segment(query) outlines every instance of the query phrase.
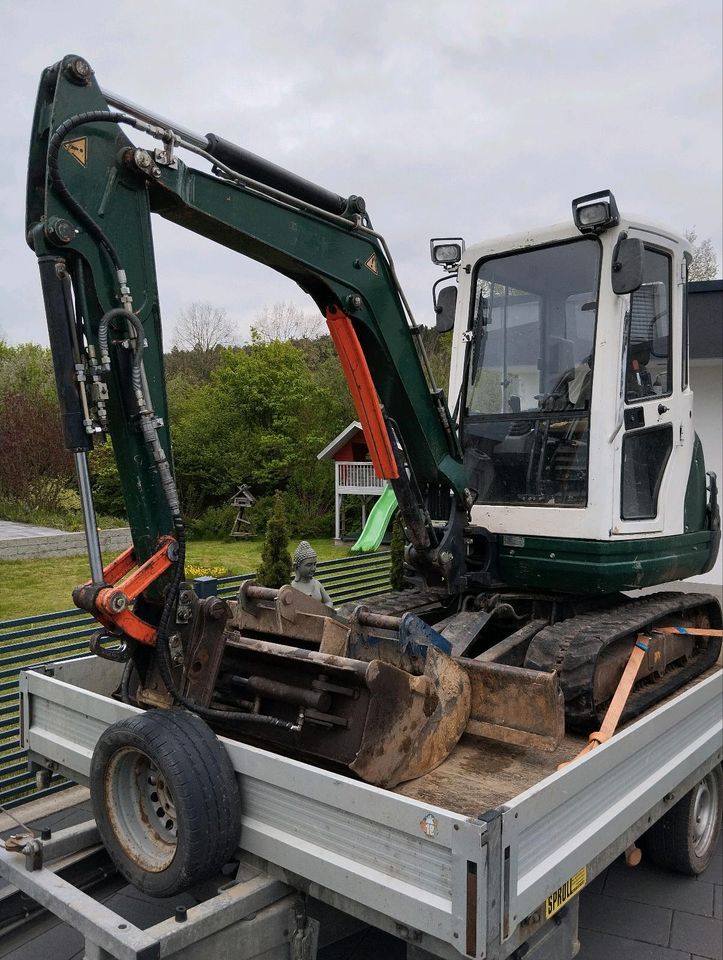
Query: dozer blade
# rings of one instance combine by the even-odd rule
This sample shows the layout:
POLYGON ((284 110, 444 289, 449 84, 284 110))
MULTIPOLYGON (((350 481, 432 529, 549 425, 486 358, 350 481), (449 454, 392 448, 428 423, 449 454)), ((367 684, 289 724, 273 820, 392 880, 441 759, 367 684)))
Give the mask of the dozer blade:
POLYGON ((471 705, 470 716, 465 732, 519 746, 527 746, 550 752, 556 750, 564 735, 565 721, 563 697, 556 674, 532 670, 503 664, 460 658, 456 661, 466 672, 471 684, 471 705))

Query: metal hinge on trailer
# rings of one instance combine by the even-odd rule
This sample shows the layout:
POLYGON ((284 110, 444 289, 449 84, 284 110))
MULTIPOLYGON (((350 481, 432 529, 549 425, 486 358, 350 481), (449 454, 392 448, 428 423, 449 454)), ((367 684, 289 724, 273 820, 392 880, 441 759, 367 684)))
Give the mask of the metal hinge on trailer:
POLYGON ((451 943, 462 956, 491 960, 495 955, 489 951, 499 944, 501 893, 501 815, 497 810, 481 814, 478 818, 453 824, 452 841, 452 880, 451 943))

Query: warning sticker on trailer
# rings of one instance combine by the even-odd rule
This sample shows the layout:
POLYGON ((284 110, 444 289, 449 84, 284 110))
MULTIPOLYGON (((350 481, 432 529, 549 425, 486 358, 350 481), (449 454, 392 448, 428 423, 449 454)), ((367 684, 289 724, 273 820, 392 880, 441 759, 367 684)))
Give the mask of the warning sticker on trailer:
POLYGON ((583 889, 587 881, 587 868, 583 867, 580 871, 563 884, 548 897, 545 902, 545 913, 546 919, 549 919, 578 893, 583 889))

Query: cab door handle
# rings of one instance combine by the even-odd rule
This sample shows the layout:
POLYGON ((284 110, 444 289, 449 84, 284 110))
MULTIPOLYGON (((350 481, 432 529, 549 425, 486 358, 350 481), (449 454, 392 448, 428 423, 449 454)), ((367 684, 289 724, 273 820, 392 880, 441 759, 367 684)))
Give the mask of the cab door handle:
POLYGON ((661 403, 659 403, 657 409, 658 415, 662 415, 667 412, 669 411, 669 407, 661 403))

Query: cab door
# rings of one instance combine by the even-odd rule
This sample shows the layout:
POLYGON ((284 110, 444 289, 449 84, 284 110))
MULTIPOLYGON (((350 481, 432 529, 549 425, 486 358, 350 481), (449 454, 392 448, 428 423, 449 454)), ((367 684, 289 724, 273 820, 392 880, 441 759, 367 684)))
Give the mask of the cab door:
POLYGON ((690 463, 692 395, 682 381, 682 329, 683 283, 675 280, 675 258, 671 250, 645 243, 643 284, 631 294, 623 331, 622 372, 623 432, 616 450, 617 508, 612 534, 673 534, 682 532, 682 506, 690 463))

